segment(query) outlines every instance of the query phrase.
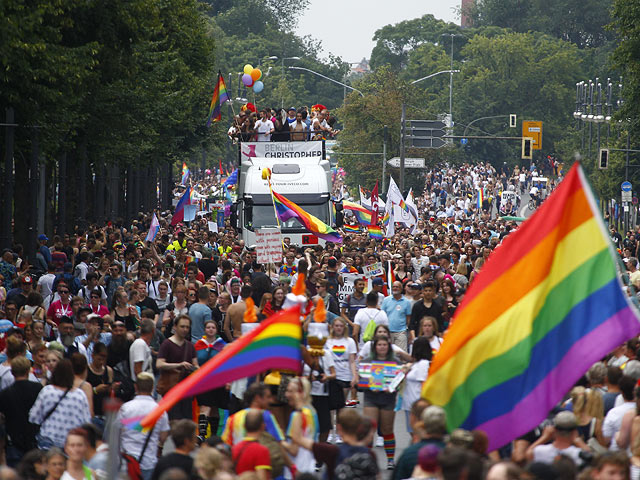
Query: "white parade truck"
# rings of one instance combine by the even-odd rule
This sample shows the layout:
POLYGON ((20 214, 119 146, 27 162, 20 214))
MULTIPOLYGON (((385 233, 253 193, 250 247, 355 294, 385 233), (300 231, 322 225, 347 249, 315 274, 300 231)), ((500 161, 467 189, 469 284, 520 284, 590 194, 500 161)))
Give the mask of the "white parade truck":
MULTIPOLYGON (((255 229, 270 228, 277 228, 278 224, 267 179, 263 179, 262 171, 267 167, 272 171, 271 183, 273 190, 296 204, 328 225, 335 226, 331 197, 332 185, 332 175, 329 161, 326 159, 324 141, 307 141, 305 142, 241 142, 239 149, 239 170, 237 200, 232 207, 231 223, 239 230, 246 246, 256 245, 255 229)), ((306 246, 323 244, 324 240, 318 238, 305 229, 297 219, 292 218, 280 224, 282 236, 291 238, 291 245, 306 246)))

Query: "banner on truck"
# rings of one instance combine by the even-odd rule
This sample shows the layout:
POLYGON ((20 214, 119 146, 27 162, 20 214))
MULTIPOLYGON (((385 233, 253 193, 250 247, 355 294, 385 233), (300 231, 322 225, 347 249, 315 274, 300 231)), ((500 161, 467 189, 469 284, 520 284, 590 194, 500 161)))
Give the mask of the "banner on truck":
POLYGON ((322 141, 309 141, 307 142, 245 142, 241 143, 241 155, 242 159, 255 157, 264 158, 299 159, 322 159, 322 141))

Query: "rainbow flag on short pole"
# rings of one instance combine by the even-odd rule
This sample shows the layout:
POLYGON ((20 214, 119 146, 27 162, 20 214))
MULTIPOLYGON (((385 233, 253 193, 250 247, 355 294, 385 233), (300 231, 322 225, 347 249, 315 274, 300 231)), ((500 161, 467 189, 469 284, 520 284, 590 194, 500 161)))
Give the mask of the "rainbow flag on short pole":
POLYGON ((381 240, 383 237, 382 231, 380 226, 376 225, 370 225, 367 227, 368 231, 369 237, 375 239, 381 240))
POLYGON ((479 211, 482 207, 482 206, 484 199, 483 190, 482 188, 478 188, 477 191, 478 191, 477 196, 477 204, 476 206, 479 211))
POLYGON ((343 226, 343 230, 346 232, 355 233, 359 233, 360 231, 360 227, 357 225, 352 225, 344 224, 343 226))
POLYGON ((219 71, 216 85, 214 89, 207 121, 205 126, 210 127, 212 122, 221 121, 221 106, 226 102, 230 100, 223 77, 220 71, 219 71))
POLYGON ((480 429, 489 436, 489 451, 498 448, 537 426, 588 369, 614 348, 640 332, 640 318, 636 309, 625 294, 616 269, 617 257, 581 166, 575 163, 563 182, 538 211, 514 233, 506 238, 502 247, 494 252, 470 287, 457 311, 443 344, 433 360, 422 394, 431 403, 445 407, 449 428, 480 429))
POLYGON ((301 207, 274 191, 272 192, 277 214, 282 223, 291 218, 296 218, 310 232, 316 236, 332 243, 342 243, 342 239, 341 235, 316 217, 303 210, 301 207))
POLYGON ((127 426, 132 429, 146 430, 152 427, 164 412, 168 411, 180 400, 215 389, 233 381, 255 375, 269 369, 282 369, 301 373, 301 347, 302 331, 299 319, 299 305, 281 312, 261 322, 258 327, 226 346, 215 356, 169 391, 154 410, 145 417, 128 419, 127 426))
POLYGON ((350 201, 344 200, 342 202, 344 209, 352 212, 355 216, 359 223, 366 226, 371 224, 371 220, 372 214, 369 210, 362 206, 350 201))

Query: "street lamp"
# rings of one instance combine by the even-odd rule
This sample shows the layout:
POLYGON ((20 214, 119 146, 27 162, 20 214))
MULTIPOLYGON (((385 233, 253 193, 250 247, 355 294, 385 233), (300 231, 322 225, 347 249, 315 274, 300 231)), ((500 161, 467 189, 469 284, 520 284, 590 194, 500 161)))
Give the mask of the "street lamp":
MULTIPOLYGON (((301 58, 296 56, 292 56, 294 57, 285 57, 281 59, 282 67, 283 77, 285 77, 285 70, 284 61, 287 60, 292 60, 296 61, 301 60, 301 58)), ((276 58, 277 60, 277 57, 276 58)))
POLYGON ((451 33, 449 34, 443 34, 440 36, 449 36, 451 39, 451 53, 450 57, 451 61, 450 68, 450 77, 449 100, 449 115, 450 127, 453 128, 452 107, 452 93, 453 71, 453 57, 454 37, 461 37, 463 36, 451 33))
POLYGON ((436 76, 441 74, 448 73, 452 74, 454 73, 458 73, 461 71, 459 70, 444 70, 426 76, 411 82, 412 85, 422 81, 436 76))
POLYGON ((316 75, 327 80, 335 83, 349 89, 358 92, 364 98, 364 94, 359 90, 351 86, 338 81, 328 77, 324 75, 314 71, 307 68, 292 66, 287 67, 290 69, 305 71, 316 75))

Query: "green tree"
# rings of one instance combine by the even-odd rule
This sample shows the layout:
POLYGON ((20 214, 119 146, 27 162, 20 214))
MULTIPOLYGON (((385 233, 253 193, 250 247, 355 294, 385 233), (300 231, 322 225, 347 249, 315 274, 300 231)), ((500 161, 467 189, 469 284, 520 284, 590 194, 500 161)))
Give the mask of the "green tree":
POLYGON ((544 0, 478 0, 470 12, 475 26, 497 26, 523 33, 534 31, 545 33, 575 44, 581 48, 602 46, 613 37, 611 32, 607 31, 606 26, 610 22, 611 0, 556 0, 551 2, 544 0))

